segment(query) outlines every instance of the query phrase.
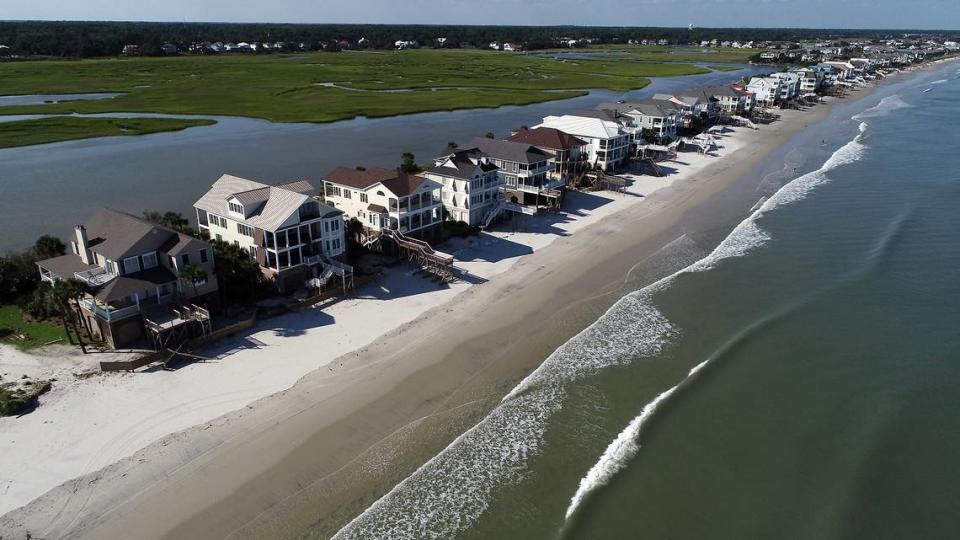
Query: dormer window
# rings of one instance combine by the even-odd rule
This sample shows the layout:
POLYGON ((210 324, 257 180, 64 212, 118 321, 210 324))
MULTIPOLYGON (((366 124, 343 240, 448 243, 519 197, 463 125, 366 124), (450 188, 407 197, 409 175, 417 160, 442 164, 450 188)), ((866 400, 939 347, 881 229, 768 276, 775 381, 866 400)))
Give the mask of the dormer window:
POLYGON ((243 205, 237 202, 233 201, 228 201, 229 210, 232 212, 240 215, 244 215, 244 209, 243 205))

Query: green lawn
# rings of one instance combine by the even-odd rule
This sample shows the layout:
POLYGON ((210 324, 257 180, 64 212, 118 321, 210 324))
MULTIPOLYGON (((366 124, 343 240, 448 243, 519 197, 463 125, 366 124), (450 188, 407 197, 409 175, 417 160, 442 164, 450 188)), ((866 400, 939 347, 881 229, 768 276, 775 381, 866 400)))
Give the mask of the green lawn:
POLYGON ((29 349, 38 347, 55 340, 62 339, 63 343, 67 343, 66 336, 63 329, 59 324, 51 322, 27 322, 23 320, 21 310, 17 305, 0 304, 0 342, 13 344, 22 349, 29 349))
POLYGON ((704 49, 697 47, 675 47, 632 45, 619 45, 611 44, 592 47, 598 50, 611 50, 620 52, 621 58, 655 62, 689 62, 730 63, 746 63, 750 57, 762 51, 757 49, 712 48, 704 49))
POLYGON ((124 96, 102 101, 78 101, 53 104, 0 107, 0 114, 67 112, 94 113, 121 112, 145 112, 249 116, 282 122, 328 122, 360 116, 377 117, 432 111, 528 104, 584 95, 584 89, 599 87, 621 92, 649 85, 649 77, 706 73, 708 69, 694 65, 592 60, 559 61, 551 58, 488 51, 420 50, 395 52, 383 51, 273 55, 184 56, 173 58, 103 59, 76 61, 37 61, 0 64, 0 95, 47 93, 126 92, 124 96), (331 83, 350 89, 330 87, 322 84, 331 83))
POLYGON ((0 122, 0 148, 41 144, 71 140, 110 136, 129 136, 181 130, 191 127, 216 124, 213 120, 155 118, 89 118, 60 116, 55 117, 8 122, 0 122))

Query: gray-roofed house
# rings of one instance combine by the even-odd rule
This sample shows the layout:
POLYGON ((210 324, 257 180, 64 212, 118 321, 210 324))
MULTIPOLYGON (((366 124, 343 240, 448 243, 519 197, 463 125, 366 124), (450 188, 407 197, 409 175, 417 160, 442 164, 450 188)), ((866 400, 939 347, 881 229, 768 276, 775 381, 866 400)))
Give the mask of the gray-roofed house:
POLYGON ((338 167, 323 176, 325 200, 344 212, 347 219, 356 219, 363 225, 365 237, 372 238, 379 235, 383 229, 398 230, 405 235, 426 240, 439 240, 443 219, 442 184, 423 175, 410 174, 394 169, 377 168, 361 169, 338 167))
POLYGON ((601 107, 612 108, 623 114, 632 117, 638 129, 635 133, 634 143, 639 145, 649 142, 665 143, 677 139, 677 129, 682 120, 683 113, 680 107, 671 101, 659 99, 652 99, 637 102, 609 103, 600 105, 601 107), (654 139, 646 142, 645 137, 654 139))
POLYGON ((442 200, 445 213, 452 219, 476 226, 481 225, 483 220, 496 204, 500 188, 503 184, 498 172, 498 168, 488 157, 478 150, 461 150, 436 158, 433 165, 423 172, 423 176, 442 184, 442 200))
POLYGON ((75 226, 69 254, 37 262, 42 280, 52 283, 58 280, 77 279, 86 285, 88 293, 77 302, 85 325, 96 337, 112 347, 120 347, 130 344, 143 335, 143 313, 158 306, 182 303, 188 299, 213 293, 217 290, 212 246, 208 243, 126 213, 103 208, 84 224, 75 226), (181 282, 179 275, 186 266, 196 266, 205 272, 206 278, 194 286, 181 282))
POLYGON ((492 163, 497 166, 506 200, 511 203, 537 207, 539 198, 542 194, 550 192, 563 183, 550 176, 553 166, 552 159, 556 156, 531 144, 480 137, 476 137, 463 148, 470 150, 476 150, 487 156, 492 163))
POLYGON ((248 251, 261 267, 266 277, 275 283, 279 291, 284 292, 298 288, 306 281, 320 274, 326 267, 335 265, 333 261, 341 258, 346 250, 345 230, 342 211, 321 202, 314 196, 316 190, 311 183, 302 180, 274 186, 230 175, 222 175, 194 205, 199 226, 213 238, 237 245, 248 251))

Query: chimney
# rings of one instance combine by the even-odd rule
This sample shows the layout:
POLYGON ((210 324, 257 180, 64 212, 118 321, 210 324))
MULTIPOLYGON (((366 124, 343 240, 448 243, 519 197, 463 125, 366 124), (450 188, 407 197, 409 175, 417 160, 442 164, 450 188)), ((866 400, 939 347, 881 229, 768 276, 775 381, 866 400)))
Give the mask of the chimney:
POLYGON ((91 259, 88 244, 88 240, 86 230, 83 225, 76 225, 75 230, 76 242, 78 254, 84 264, 92 264, 89 259, 91 259))

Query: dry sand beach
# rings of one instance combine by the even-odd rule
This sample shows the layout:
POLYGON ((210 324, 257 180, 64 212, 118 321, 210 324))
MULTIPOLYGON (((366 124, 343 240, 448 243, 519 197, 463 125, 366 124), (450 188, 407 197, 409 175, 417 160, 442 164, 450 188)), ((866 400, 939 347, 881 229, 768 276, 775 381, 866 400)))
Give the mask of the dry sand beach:
MULTIPOLYGON (((830 104, 803 111, 784 111, 782 120, 754 131, 742 127, 724 134, 716 155, 680 154, 675 173, 665 178, 638 177, 627 194, 574 193, 569 216, 528 218, 523 232, 500 231, 448 246, 466 279, 443 289, 399 266, 346 301, 263 322, 253 333, 215 348, 216 362, 192 364, 175 371, 75 378, 61 368, 62 381, 35 412, 21 418, 0 418, 0 485, 1 537, 33 537, 180 538, 295 536, 321 520, 321 533, 328 536, 480 418, 549 353, 588 324, 617 298, 615 293, 635 266, 674 240, 730 221, 721 211, 746 212, 749 207, 716 200, 792 136, 830 113, 830 104)), ((23 359, 5 350, 0 358, 0 371, 15 373, 23 359)), ((762 195, 751 191, 740 196, 754 201, 762 195)))

